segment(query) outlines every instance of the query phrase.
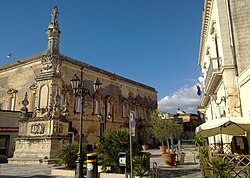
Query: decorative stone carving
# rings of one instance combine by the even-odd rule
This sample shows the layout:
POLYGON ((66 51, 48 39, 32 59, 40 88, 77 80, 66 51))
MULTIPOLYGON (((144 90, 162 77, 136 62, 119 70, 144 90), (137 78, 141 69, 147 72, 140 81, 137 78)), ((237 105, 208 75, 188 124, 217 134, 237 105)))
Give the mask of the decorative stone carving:
POLYGON ((52 118, 56 118, 60 117, 61 113, 60 100, 61 97, 58 95, 58 88, 57 88, 54 98, 54 103, 52 113, 52 118))
POLYGON ((45 129, 45 124, 41 123, 34 123, 36 124, 32 124, 31 127, 31 133, 36 134, 43 134, 45 129))
POLYGON ((47 54, 59 54, 59 49, 60 33, 61 33, 59 29, 58 21, 57 20, 58 10, 57 6, 55 6, 52 11, 51 14, 51 20, 49 24, 48 28, 46 32, 46 34, 48 38, 48 47, 47 54))
POLYGON ((56 123, 58 122, 54 123, 53 128, 53 134, 62 134, 63 132, 63 125, 60 123, 56 123))
POLYGON ((18 90, 12 88, 8 90, 7 93, 8 94, 13 94, 18 92, 18 90))
POLYGON ((68 104, 69 106, 67 99, 67 97, 65 97, 64 108, 62 112, 62 115, 66 117, 69 115, 68 104))
POLYGON ((45 55, 44 55, 41 62, 43 65, 43 70, 40 72, 43 73, 50 72, 55 75, 59 75, 60 73, 60 68, 61 64, 60 55, 58 54, 47 54, 45 55))
POLYGON ((31 91, 32 90, 36 90, 38 87, 36 83, 33 84, 29 87, 31 91))
POLYGON ((23 107, 19 110, 21 110, 21 115, 20 113, 21 118, 24 118, 28 116, 28 110, 27 106, 29 103, 29 101, 27 99, 27 91, 24 98, 24 100, 22 102, 23 107))

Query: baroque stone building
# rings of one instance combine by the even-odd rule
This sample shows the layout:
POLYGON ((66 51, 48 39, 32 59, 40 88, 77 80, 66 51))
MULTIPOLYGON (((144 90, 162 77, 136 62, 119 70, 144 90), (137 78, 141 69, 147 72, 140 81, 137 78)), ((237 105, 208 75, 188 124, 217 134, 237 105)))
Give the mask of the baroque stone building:
MULTIPOLYGON (((249 104, 250 96, 249 92, 250 88, 250 42, 250 1, 246 0, 204 0, 204 7, 202 21, 202 26, 200 42, 199 65, 201 66, 203 83, 203 93, 201 98, 201 102, 198 110, 203 113, 206 121, 218 119, 225 117, 236 117, 245 119, 250 118, 250 106, 249 104)), ((223 139, 223 142, 230 143, 231 141, 231 137, 224 135, 222 139, 220 135, 208 138, 210 143, 219 142, 223 139)))
POLYGON ((94 99, 86 95, 84 105, 84 117, 83 122, 84 144, 96 144, 97 135, 100 135, 100 120, 104 121, 106 130, 109 130, 122 127, 128 127, 128 123, 129 111, 134 110, 137 116, 137 122, 149 120, 150 112, 157 108, 157 93, 155 88, 137 82, 87 64, 83 62, 61 54, 59 46, 61 33, 58 22, 58 8, 55 6, 51 13, 51 17, 46 33, 48 40, 48 49, 39 53, 16 61, 0 67, 0 110, 17 111, 21 110, 21 114, 19 122, 19 135, 16 139, 16 146, 13 161, 20 159, 27 160, 35 159, 43 162, 44 159, 53 160, 63 144, 70 142, 77 141, 79 136, 80 114, 80 100, 76 100, 69 82, 75 73, 79 76, 83 73, 84 87, 88 89, 94 94, 94 99), (102 87, 98 93, 94 93, 93 84, 97 77, 102 83, 102 87), (96 107, 97 103, 100 107, 96 107))

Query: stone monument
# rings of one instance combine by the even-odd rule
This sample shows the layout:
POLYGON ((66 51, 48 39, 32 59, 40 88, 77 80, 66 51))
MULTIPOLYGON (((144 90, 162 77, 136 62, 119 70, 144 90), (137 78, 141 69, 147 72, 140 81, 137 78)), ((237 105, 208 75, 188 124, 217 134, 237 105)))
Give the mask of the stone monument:
POLYGON ((60 72, 61 63, 60 58, 59 50, 60 32, 57 20, 58 10, 56 5, 51 14, 52 17, 46 32, 48 39, 48 48, 41 61, 43 67, 40 73, 36 78, 36 80, 32 87, 37 89, 37 92, 35 104, 35 109, 33 113, 29 113, 27 107, 28 103, 27 92, 22 102, 21 115, 19 122, 19 135, 15 141, 15 150, 13 158, 8 159, 8 163, 19 164, 46 164, 53 163, 57 158, 57 153, 61 150, 63 145, 69 143, 68 130, 69 122, 66 118, 68 114, 66 97, 65 96, 64 106, 62 106, 61 95, 65 89, 64 81, 62 79, 60 72))

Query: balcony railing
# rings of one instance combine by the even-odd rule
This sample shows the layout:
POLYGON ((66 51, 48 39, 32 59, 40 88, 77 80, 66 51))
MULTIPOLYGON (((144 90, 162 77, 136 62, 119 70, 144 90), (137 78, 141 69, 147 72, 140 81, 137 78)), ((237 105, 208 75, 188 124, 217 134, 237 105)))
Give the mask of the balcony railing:
POLYGON ((208 91, 209 89, 209 88, 213 87, 212 85, 216 84, 220 78, 221 77, 217 78, 219 77, 217 76, 221 76, 220 70, 221 68, 222 60, 219 56, 219 58, 212 58, 210 62, 210 65, 209 65, 205 81, 205 87, 208 91))

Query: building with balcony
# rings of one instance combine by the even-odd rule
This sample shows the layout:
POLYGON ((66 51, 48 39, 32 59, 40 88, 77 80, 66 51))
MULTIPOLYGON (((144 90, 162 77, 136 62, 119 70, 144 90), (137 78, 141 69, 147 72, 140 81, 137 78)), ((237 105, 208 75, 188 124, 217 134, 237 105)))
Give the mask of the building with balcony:
MULTIPOLYGON (((218 119, 225 117, 250 118, 250 103, 249 105, 250 97, 250 81, 250 30, 250 1, 245 0, 241 1, 233 0, 204 0, 204 6, 202 18, 202 26, 200 40, 200 47, 198 63, 201 67, 202 87, 202 92, 201 101, 198 109, 203 114, 206 121, 218 119)), ((222 135, 224 136, 218 135, 217 136, 208 138, 210 143, 223 141, 229 143, 231 142, 231 136, 222 135)))
MULTIPOLYGON (((62 145, 79 140, 81 101, 74 96, 70 81, 74 75, 83 76, 84 87, 92 94, 92 98, 88 96, 85 97, 84 107, 83 128, 83 145, 89 144, 95 145, 100 134, 102 125, 102 130, 110 130, 123 127, 128 127, 129 117, 129 111, 135 111, 138 123, 141 120, 148 122, 150 118, 150 111, 157 109, 157 92, 154 88, 93 66, 61 54, 59 46, 61 33, 57 17, 58 11, 56 6, 51 13, 52 17, 47 29, 46 33, 48 40, 48 49, 37 54, 26 57, 0 67, 0 110, 10 111, 1 117, 0 129, 7 126, 3 125, 3 120, 11 120, 11 115, 6 114, 19 111, 19 132, 16 141, 14 156, 14 162, 22 161, 23 162, 38 163, 55 159, 57 152, 61 149, 62 145), (94 93, 93 84, 97 77, 102 82, 102 86, 98 93, 94 93)), ((13 143, 8 143, 12 153, 8 152, 8 155, 13 154, 13 143)), ((0 138, 6 136, 6 132, 0 131, 0 138)), ((13 126, 8 127, 17 127, 15 122, 13 126)), ((13 141, 13 139, 8 139, 8 141, 13 141)))

